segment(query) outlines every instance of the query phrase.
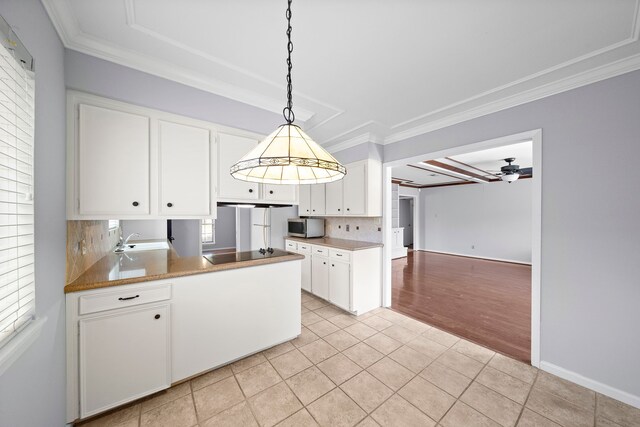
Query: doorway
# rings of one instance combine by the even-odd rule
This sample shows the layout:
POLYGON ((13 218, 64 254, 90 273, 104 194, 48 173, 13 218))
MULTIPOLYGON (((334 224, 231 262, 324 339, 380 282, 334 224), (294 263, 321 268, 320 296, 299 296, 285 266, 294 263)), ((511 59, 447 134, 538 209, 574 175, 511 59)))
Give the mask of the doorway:
MULTIPOLYGON (((402 273, 411 276, 428 277, 430 273, 438 276, 438 268, 451 267, 451 263, 458 264, 454 269, 460 270, 459 265, 465 265, 466 270, 483 271, 495 271, 490 275, 502 277, 502 282, 514 283, 508 290, 517 294, 514 299, 525 299, 524 304, 518 308, 510 305, 502 309, 498 307, 495 309, 513 313, 526 310, 523 319, 529 324, 527 340, 530 344, 528 356, 515 356, 521 359, 529 358, 532 365, 539 366, 540 292, 541 184, 542 169, 541 164, 541 130, 535 130, 518 134, 434 152, 390 162, 384 164, 384 252, 384 271, 383 302, 386 307, 393 307, 402 296, 393 290, 393 280, 398 274, 397 264, 395 271, 391 258, 391 211, 392 179, 396 178, 393 174, 393 168, 407 165, 424 163, 426 159, 439 159, 452 158, 467 153, 483 151, 531 140, 533 176, 529 180, 531 191, 530 210, 531 218, 529 234, 530 238, 530 264, 507 263, 498 259, 488 259, 467 254, 443 253, 420 251, 414 252, 409 256, 414 257, 411 269, 402 273), (528 279, 522 287, 522 279, 528 279)), ((456 277, 452 279, 457 286, 469 286, 466 291, 481 291, 477 280, 483 280, 478 276, 465 284, 464 277, 456 277)), ((429 169, 456 177, 460 177, 452 167, 437 168, 429 165, 429 169)), ((425 230, 420 233, 421 241, 416 249, 427 249, 433 238, 429 241, 425 241, 425 230)), ((429 212, 425 211, 418 216, 412 225, 422 222, 429 212)), ((452 291, 451 287, 442 283, 440 293, 445 294, 452 291)), ((468 337, 459 329, 452 332, 474 341, 474 337, 468 337)), ((469 320, 478 322, 483 320, 479 314, 469 320)), ((472 172, 470 181, 475 180, 482 182, 482 177, 475 177, 472 172)), ((488 184, 488 186, 510 185, 505 182, 488 184)), ((420 198, 420 208, 425 209, 424 198, 420 198)), ((463 320, 463 310, 458 307, 460 314, 459 320, 463 320)), ((413 302, 418 307, 429 302, 413 302)), ((437 310, 426 310, 437 316, 437 310)), ((481 292, 476 296, 482 300, 483 294, 481 292)), ((491 289, 499 294, 501 290, 491 289)), ((433 165, 443 166, 434 161, 433 165)), ((467 172, 462 174, 468 178, 467 172)), ((480 343, 490 347, 487 343, 480 343)))

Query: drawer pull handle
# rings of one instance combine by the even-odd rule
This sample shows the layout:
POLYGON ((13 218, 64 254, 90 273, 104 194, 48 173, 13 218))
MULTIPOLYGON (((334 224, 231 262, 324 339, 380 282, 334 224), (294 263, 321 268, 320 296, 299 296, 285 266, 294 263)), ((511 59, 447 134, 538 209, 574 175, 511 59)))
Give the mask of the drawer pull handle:
POLYGON ((341 257, 342 257, 342 254, 336 254, 336 256, 341 257))
POLYGON ((324 251, 320 250, 317 250, 318 253, 322 253, 324 251))
POLYGON ((333 267, 335 267, 335 265, 333 264, 330 265, 333 267))
POLYGON ((139 202, 135 201, 131 204, 135 207, 139 206, 139 202))
POLYGON ((139 295, 134 295, 136 296, 126 297, 121 297, 117 299, 121 301, 131 300, 139 297, 139 295))
POLYGON ((159 320, 161 316, 159 315, 161 314, 157 314, 153 317, 157 320, 158 318, 159 320))

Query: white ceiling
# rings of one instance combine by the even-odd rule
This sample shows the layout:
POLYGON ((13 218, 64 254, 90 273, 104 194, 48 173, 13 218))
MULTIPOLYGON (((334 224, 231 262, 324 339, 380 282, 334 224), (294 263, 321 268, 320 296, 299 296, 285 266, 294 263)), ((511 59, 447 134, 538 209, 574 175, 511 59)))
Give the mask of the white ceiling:
MULTIPOLYGON (((533 167, 532 141, 525 141, 519 143, 507 145, 490 149, 468 153, 437 159, 424 159, 433 160, 482 176, 494 178, 490 175, 500 172, 500 168, 507 164, 503 159, 512 157, 516 159, 512 164, 517 164, 521 168, 533 167)), ((422 162, 409 165, 392 167, 392 178, 402 180, 404 184, 417 187, 469 182, 468 176, 466 179, 458 174, 447 171, 422 162)))
MULTIPOLYGON (((640 68, 639 0, 569 0, 557 1, 493 0, 421 1, 417 0, 375 1, 299 0, 293 3, 293 55, 294 109, 310 135, 334 151, 366 141, 390 143, 448 125, 640 68)), ((285 101, 285 0, 118 0, 42 0, 66 47, 280 113, 285 101)))

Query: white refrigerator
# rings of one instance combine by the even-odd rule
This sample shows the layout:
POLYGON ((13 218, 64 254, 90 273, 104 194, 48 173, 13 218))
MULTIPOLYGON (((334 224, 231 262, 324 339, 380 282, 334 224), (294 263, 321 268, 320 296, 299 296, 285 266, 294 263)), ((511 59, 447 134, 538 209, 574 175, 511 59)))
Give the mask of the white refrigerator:
POLYGON ((287 207, 255 208, 251 209, 251 246, 250 250, 266 249, 270 247, 276 249, 285 249, 285 237, 287 236, 288 222, 288 218, 296 218, 298 215, 298 210, 296 206, 287 207))

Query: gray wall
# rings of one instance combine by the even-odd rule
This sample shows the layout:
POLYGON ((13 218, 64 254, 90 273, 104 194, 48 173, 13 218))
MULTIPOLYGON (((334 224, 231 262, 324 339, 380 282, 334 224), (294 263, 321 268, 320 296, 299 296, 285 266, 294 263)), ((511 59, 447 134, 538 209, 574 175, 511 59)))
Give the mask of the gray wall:
POLYGON ((504 182, 429 188, 422 189, 420 193, 421 213, 423 217, 422 237, 422 249, 432 251, 444 252, 478 257, 530 263, 532 248, 532 180, 526 179, 508 184, 504 182))
POLYGON ((385 162, 539 128, 543 130, 541 310, 541 360, 640 397, 640 341, 639 337, 640 265, 640 234, 638 226, 640 215, 640 197, 637 172, 632 159, 640 158, 640 70, 617 77, 435 131, 408 140, 385 146, 384 154, 385 162))
POLYGON ((201 255, 201 221, 197 219, 187 219, 185 220, 172 220, 172 234, 175 240, 172 242, 175 249, 179 256, 185 257, 192 256, 197 256, 201 255))
POLYGON ((338 161, 345 164, 370 158, 381 161, 383 160, 383 146, 371 142, 367 142, 332 154, 338 161))
POLYGON ((236 207, 217 207, 217 218, 215 222, 215 244, 211 247, 215 249, 226 248, 232 248, 236 247, 236 207))
POLYGON ((404 246, 409 246, 407 245, 413 244, 413 199, 399 199, 399 227, 404 228, 403 233, 403 238, 404 246))
POLYGON ((281 114, 274 113, 191 87, 74 51, 65 50, 65 81, 68 88, 87 92, 121 101, 215 123, 269 135, 283 120, 281 114))
POLYGON ((143 239, 166 239, 167 235, 167 220, 122 220, 120 223, 122 230, 122 236, 126 239, 131 233, 139 233, 141 237, 132 238, 132 240, 143 239))
POLYGON ((0 425, 15 427, 63 426, 65 422, 65 337, 64 304, 66 222, 65 213, 65 94, 63 61, 64 49, 40 2, 36 0, 3 0, 0 4, 0 14, 9 22, 35 59, 36 66, 35 125, 35 221, 36 238, 35 245, 36 306, 37 316, 47 316, 47 320, 39 337, 0 378, 0 425))

